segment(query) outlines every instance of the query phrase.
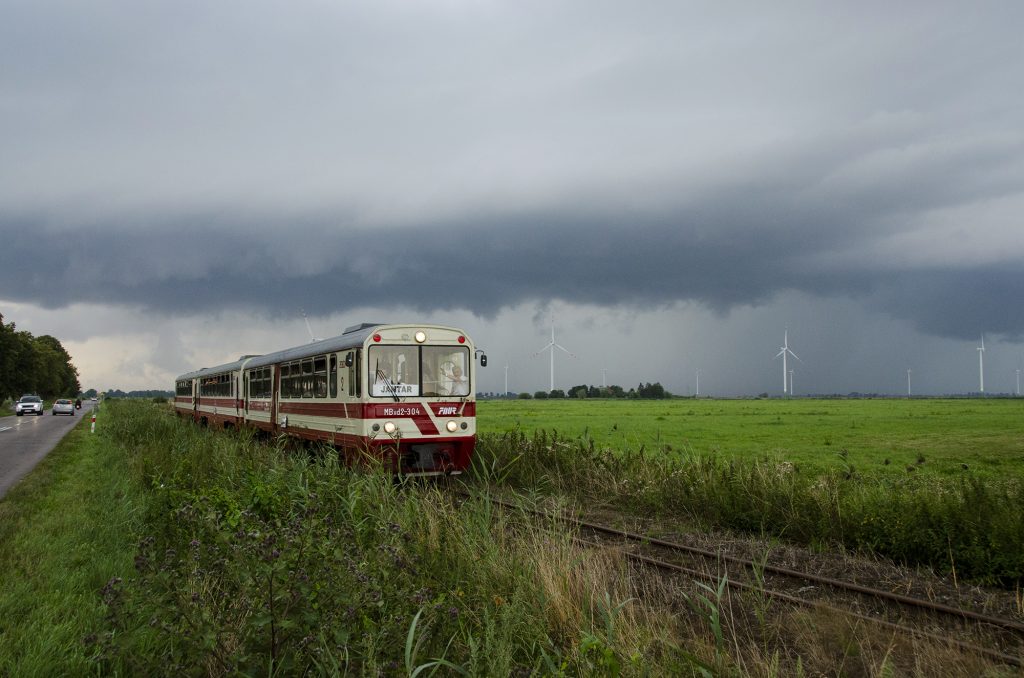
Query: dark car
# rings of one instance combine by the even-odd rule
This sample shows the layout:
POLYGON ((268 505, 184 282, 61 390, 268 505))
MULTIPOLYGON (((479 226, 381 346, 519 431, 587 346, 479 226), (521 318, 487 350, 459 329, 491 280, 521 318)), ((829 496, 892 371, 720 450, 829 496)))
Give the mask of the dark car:
POLYGON ((42 399, 38 396, 32 395, 23 395, 16 405, 15 410, 17 416, 21 416, 25 414, 29 414, 42 415, 44 412, 42 399))

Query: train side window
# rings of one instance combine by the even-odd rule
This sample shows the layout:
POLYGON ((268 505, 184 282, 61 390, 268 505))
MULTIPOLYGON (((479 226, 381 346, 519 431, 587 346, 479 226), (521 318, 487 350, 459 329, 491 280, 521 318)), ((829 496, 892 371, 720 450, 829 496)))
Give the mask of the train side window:
POLYGON ((328 394, 328 382, 327 361, 326 356, 318 356, 313 359, 313 396, 317 398, 326 398, 328 394))
POLYGON ((337 356, 336 354, 330 354, 329 380, 330 398, 337 398, 338 392, 337 356))
POLYGON ((282 399, 291 397, 291 388, 290 371, 291 367, 290 364, 283 364, 281 368, 280 386, 282 399))
POLYGON ((301 364, 297 362, 290 364, 289 389, 289 397, 294 398, 301 398, 301 364))
POLYGON ((301 388, 302 390, 301 397, 306 398, 312 398, 314 393, 313 374, 313 359, 307 359, 302 361, 302 375, 301 388))

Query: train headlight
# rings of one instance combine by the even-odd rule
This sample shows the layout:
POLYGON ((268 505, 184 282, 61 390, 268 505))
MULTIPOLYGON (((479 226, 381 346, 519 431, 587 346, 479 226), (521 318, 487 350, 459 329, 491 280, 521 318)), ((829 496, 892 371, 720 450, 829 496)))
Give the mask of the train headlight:
POLYGON ((468 428, 468 423, 464 421, 461 423, 461 427, 463 430, 467 430, 468 428))
POLYGON ((397 430, 397 426, 391 421, 386 421, 383 426, 385 433, 389 434, 393 434, 397 430))
POLYGON ((414 336, 414 338, 417 343, 424 343, 427 339, 425 332, 421 331, 417 331, 414 336))
POLYGON ((458 426, 457 422, 453 420, 449 420, 446 425, 446 429, 450 432, 453 433, 458 430, 458 426))

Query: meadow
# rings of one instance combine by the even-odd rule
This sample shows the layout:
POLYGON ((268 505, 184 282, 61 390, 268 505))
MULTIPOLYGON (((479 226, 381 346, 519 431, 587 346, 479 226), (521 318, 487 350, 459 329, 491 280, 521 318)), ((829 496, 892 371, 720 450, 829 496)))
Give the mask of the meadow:
MULTIPOLYGON (((846 543, 936 565, 953 558, 962 574, 1019 583, 1024 572, 1020 487, 918 474, 893 483, 827 473, 819 480, 758 461, 738 463, 598 448, 586 439, 517 431, 482 434, 473 469, 463 477, 472 498, 454 503, 442 484, 402 482, 374 467, 345 467, 331 450, 298 450, 242 432, 210 431, 175 418, 167 406, 143 401, 105 401, 94 436, 83 423, 0 503, 0 568, 6 575, 0 595, 0 675, 433 675, 761 675, 1001 675, 1000 668, 949 647, 921 643, 815 612, 767 606, 759 592, 723 596, 721 585, 665 584, 632 569, 617 552, 576 543, 570 534, 514 511, 497 510, 486 497, 494 486, 530 504, 547 492, 568 499, 587 495, 656 513, 820 543, 846 543)), ((618 414, 654 406, 654 422, 670 403, 619 403, 618 414)))
POLYGON ((566 400, 479 401, 478 426, 482 434, 501 434, 518 430, 530 436, 538 430, 621 452, 641 450, 722 460, 772 460, 791 463, 810 472, 853 468, 860 473, 894 475, 918 472, 948 476, 1024 477, 1024 399, 871 399, 849 400, 802 399, 724 400, 697 399, 653 400, 566 400))

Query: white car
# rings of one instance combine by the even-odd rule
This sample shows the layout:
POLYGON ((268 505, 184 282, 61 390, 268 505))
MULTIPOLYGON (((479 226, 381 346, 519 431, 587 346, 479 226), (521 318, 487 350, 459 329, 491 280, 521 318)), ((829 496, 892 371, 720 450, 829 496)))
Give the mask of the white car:
POLYGON ((75 408, 73 401, 66 399, 59 399, 54 402, 52 409, 52 415, 63 414, 74 416, 75 408))
POLYGON ((43 401, 39 396, 31 395, 24 395, 19 400, 15 408, 15 412, 18 417, 27 414, 43 415, 43 401))

